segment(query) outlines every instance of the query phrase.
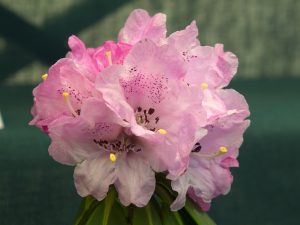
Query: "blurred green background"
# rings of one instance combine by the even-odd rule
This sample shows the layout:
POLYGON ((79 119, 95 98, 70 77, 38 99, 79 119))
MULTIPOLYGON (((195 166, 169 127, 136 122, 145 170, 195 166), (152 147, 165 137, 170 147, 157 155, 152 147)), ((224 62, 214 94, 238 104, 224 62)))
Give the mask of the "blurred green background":
POLYGON ((76 34, 90 47, 98 46, 107 39, 116 40, 118 32, 131 11, 136 8, 144 8, 151 13, 164 12, 168 17, 168 33, 183 28, 195 19, 200 30, 200 39, 203 45, 212 45, 218 42, 224 43, 225 49, 234 52, 239 57, 240 65, 238 73, 231 86, 246 96, 250 106, 252 124, 246 133, 240 156, 241 168, 233 170, 235 180, 229 195, 220 197, 215 200, 209 213, 219 225, 298 225, 300 220, 299 194, 300 182, 299 150, 300 120, 300 1, 294 0, 119 0, 102 1, 93 0, 0 0, 0 108, 6 127, 0 131, 0 225, 22 224, 26 225, 45 224, 71 224, 81 201, 73 186, 72 174, 73 168, 61 165, 53 161, 48 155, 47 150, 49 139, 37 129, 26 125, 31 118, 30 111, 32 100, 31 89, 41 80, 40 75, 46 72, 48 67, 67 53, 67 38, 72 34, 76 34))

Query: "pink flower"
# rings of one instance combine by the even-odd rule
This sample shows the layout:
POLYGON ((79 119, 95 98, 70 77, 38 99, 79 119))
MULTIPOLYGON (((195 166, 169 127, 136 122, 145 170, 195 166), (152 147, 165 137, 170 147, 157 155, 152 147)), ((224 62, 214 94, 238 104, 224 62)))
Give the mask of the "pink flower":
POLYGON ((35 118, 29 124, 38 126, 46 132, 48 132, 48 124, 55 119, 56 119, 63 115, 75 116, 80 113, 81 106, 85 100, 97 94, 95 93, 94 84, 96 77, 103 69, 112 65, 113 64, 122 64, 124 58, 128 53, 132 45, 121 43, 115 43, 111 40, 104 43, 105 44, 94 49, 92 48, 87 49, 84 43, 74 35, 69 38, 69 46, 72 50, 67 54, 66 58, 61 59, 50 68, 48 74, 44 75, 44 81, 33 90, 34 100, 34 105, 31 112, 35 118), (64 92, 69 95, 67 98, 61 97, 64 92))
POLYGON ((233 178, 229 169, 231 167, 238 167, 239 163, 236 159, 238 155, 239 148, 243 141, 243 134, 251 122, 243 119, 249 116, 248 106, 244 98, 238 92, 228 89, 230 90, 217 90, 217 93, 224 102, 225 112, 217 118, 215 119, 214 123, 206 126, 207 132, 206 136, 197 140, 190 155, 189 165, 186 172, 180 177, 172 181, 172 188, 179 194, 171 206, 171 210, 178 210, 184 206, 187 193, 202 209, 206 211, 209 209, 211 200, 221 194, 228 194, 233 178))
POLYGON ((190 162, 187 171, 178 179, 172 182, 172 188, 179 193, 178 194, 177 198, 170 208, 173 210, 177 210, 183 207, 185 203, 186 193, 188 192, 191 197, 203 207, 204 203, 208 206, 213 198, 221 194, 226 194, 229 192, 233 177, 230 172, 229 167, 238 166, 236 159, 238 151, 243 139, 242 138, 243 133, 249 125, 249 121, 246 121, 234 124, 229 127, 223 127, 219 124, 208 126, 208 134, 198 142, 196 144, 193 151, 190 156, 190 162))
POLYGON ((152 166, 157 172, 168 170, 171 176, 177 176, 185 170, 188 162, 188 158, 194 139, 197 135, 197 132, 205 122, 206 117, 201 102, 202 96, 198 89, 188 87, 182 79, 185 73, 185 67, 178 53, 169 45, 159 46, 149 40, 139 42, 135 45, 125 59, 123 65, 111 67, 104 71, 96 82, 96 87, 98 91, 102 93, 103 97, 107 104, 113 111, 131 124, 131 132, 142 140, 145 146, 145 153, 152 166), (162 138, 161 132, 166 133, 162 138))
POLYGON ((215 47, 205 46, 201 46, 199 41, 197 38, 198 34, 198 30, 195 22, 194 21, 183 30, 175 32, 167 38, 167 43, 175 47, 182 55, 182 60, 186 63, 187 72, 184 79, 190 86, 200 87, 203 91, 203 105, 206 110, 208 124, 213 122, 214 119, 219 117, 226 109, 223 101, 218 94, 218 90, 228 85, 230 81, 237 71, 238 61, 236 56, 230 52, 223 52, 223 44, 216 44, 215 47))
POLYGON ((86 74, 81 71, 73 60, 69 58, 62 58, 50 68, 46 79, 33 90, 34 100, 34 106, 32 110, 32 113, 34 117, 30 124, 35 125, 46 131, 48 130, 48 125, 53 121, 61 117, 69 117, 73 118, 80 114, 82 103, 91 96, 96 95, 93 83, 87 78, 86 74))
POLYGON ((74 177, 76 189, 80 196, 92 195, 100 201, 106 196, 110 185, 114 185, 118 191, 120 201, 126 206, 132 203, 139 207, 146 206, 155 189, 155 173, 164 172, 172 182, 172 188, 179 193, 171 208, 177 210, 183 206, 187 194, 203 208, 208 210, 211 199, 229 191, 232 180, 229 168, 238 165, 236 158, 238 150, 242 142, 243 133, 250 123, 245 119, 249 114, 248 106, 243 96, 231 89, 224 90, 236 72, 238 62, 236 56, 229 52, 224 52, 221 43, 214 47, 202 46, 197 38, 198 30, 194 21, 182 31, 177 31, 166 38, 166 15, 159 13, 151 17, 145 10, 133 10, 119 34, 118 42, 107 41, 102 45, 95 48, 86 48, 85 44, 75 36, 69 37, 69 46, 71 50, 64 58, 55 63, 43 77, 44 81, 33 90, 34 102, 32 113, 34 117, 30 124, 37 126, 50 135, 51 141, 48 153, 59 163, 75 166, 74 177))
POLYGON ((153 193, 155 185, 155 178, 154 173, 150 166, 148 161, 143 158, 143 154, 139 154, 142 150, 141 144, 132 136, 127 135, 125 131, 129 124, 123 120, 106 106, 104 101, 99 98, 90 98, 83 104, 80 116, 73 118, 61 118, 54 121, 49 125, 49 134, 52 140, 49 150, 50 155, 56 160, 64 164, 72 165, 76 165, 74 175, 75 185, 79 194, 84 197, 85 196, 92 195, 100 201, 105 197, 110 185, 114 184, 118 191, 120 200, 125 205, 132 203, 138 206, 144 206, 149 200, 153 193))

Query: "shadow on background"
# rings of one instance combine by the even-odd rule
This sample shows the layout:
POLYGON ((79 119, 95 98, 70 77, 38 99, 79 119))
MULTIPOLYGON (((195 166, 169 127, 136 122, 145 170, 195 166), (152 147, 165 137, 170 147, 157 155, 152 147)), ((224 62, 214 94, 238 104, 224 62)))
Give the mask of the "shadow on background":
POLYGON ((130 0, 115 0, 113 5, 111 1, 107 1, 88 0, 90 1, 85 1, 56 17, 46 22, 42 28, 35 27, 14 13, 13 13, 0 4, 0 19, 1 35, 5 38, 8 43, 12 42, 18 46, 17 48, 9 44, 0 54, 1 70, 0 83, 2 82, 10 75, 24 67, 34 60, 38 60, 48 65, 52 64, 60 58, 64 57, 64 56, 68 50, 66 41, 69 36, 77 33, 95 22, 100 20, 130 0))

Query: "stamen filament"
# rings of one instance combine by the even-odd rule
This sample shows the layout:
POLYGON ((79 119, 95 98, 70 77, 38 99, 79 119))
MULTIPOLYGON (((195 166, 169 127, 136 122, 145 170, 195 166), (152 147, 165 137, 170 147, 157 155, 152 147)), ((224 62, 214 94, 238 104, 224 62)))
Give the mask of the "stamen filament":
POLYGON ((68 108, 73 115, 76 116, 78 115, 74 109, 70 101, 69 97, 69 93, 65 91, 62 93, 62 97, 63 96, 68 108))
POLYGON ((105 54, 105 56, 108 62, 109 66, 113 65, 112 64, 112 55, 111 51, 106 51, 105 54))
POLYGON ((218 151, 211 154, 200 153, 198 152, 196 153, 198 157, 199 156, 205 158, 211 159, 212 158, 225 154, 229 151, 228 150, 225 146, 221 146, 218 150, 218 151))

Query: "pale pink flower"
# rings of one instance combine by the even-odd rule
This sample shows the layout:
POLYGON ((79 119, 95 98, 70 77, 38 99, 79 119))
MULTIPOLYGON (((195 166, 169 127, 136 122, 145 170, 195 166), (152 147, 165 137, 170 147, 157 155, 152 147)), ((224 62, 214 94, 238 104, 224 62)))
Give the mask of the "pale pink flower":
POLYGON ((119 34, 118 42, 107 41, 102 45, 95 48, 87 48, 83 42, 74 35, 69 38, 70 52, 51 67, 43 82, 34 89, 34 105, 32 109, 33 119, 30 123, 39 127, 49 134, 52 141, 48 153, 60 163, 75 166, 74 177, 76 189, 81 196, 91 195, 100 201, 105 197, 110 185, 114 185, 118 191, 120 201, 126 206, 132 203, 141 207, 147 204, 155 190, 155 172, 164 172, 172 182, 172 188, 179 193, 172 207, 173 211, 183 207, 187 193, 203 208, 208 209, 211 199, 217 196, 228 192, 232 181, 229 167, 239 165, 236 159, 244 131, 250 123, 244 119, 250 114, 244 97, 232 89, 224 90, 236 72, 238 63, 236 56, 232 53, 223 51, 223 45, 218 44, 214 47, 202 46, 197 38, 198 30, 194 21, 182 31, 177 31, 166 38, 166 15, 159 13, 151 17, 145 10, 133 10, 119 34))
POLYGON ((199 41, 197 38, 198 34, 198 30, 195 22, 193 22, 183 30, 175 32, 167 38, 166 42, 175 47, 182 55, 182 60, 186 63, 187 72, 184 79, 190 86, 195 86, 201 88, 203 91, 203 105, 206 111, 207 117, 207 124, 211 123, 222 114, 225 112, 226 108, 223 101, 217 93, 218 90, 228 85, 230 81, 237 71, 238 61, 237 57, 232 52, 223 52, 223 44, 216 44, 215 47, 205 46, 201 46, 199 41))
POLYGON ((228 167, 238 166, 238 163, 236 159, 238 153, 238 149, 243 141, 242 137, 245 130, 249 125, 249 121, 245 121, 239 123, 233 124, 229 127, 224 128, 218 124, 207 127, 208 131, 208 134, 196 144, 193 151, 190 156, 190 162, 187 171, 178 179, 172 182, 172 188, 179 193, 175 201, 170 208, 173 210, 177 210, 184 206, 187 191, 195 201, 199 203, 202 208, 207 210, 211 200, 221 194, 228 194, 233 178, 228 167))
POLYGON ((113 183, 118 190, 120 201, 125 205, 132 203, 140 207, 146 205, 153 193, 155 185, 155 179, 154 172, 151 168, 148 161, 138 152, 142 152, 142 147, 138 140, 135 140, 135 137, 127 135, 125 131, 129 124, 123 120, 106 106, 105 102, 99 98, 90 98, 82 105, 80 117, 72 118, 60 118, 52 122, 49 126, 49 134, 52 140, 49 150, 50 155, 56 160, 63 164, 76 165, 74 173, 75 186, 78 192, 82 197, 92 195, 100 201, 106 196, 109 186, 113 183))
POLYGON ((201 103, 202 95, 198 90, 188 87, 182 79, 185 73, 185 68, 179 54, 171 47, 166 45, 159 46, 149 40, 139 42, 135 45, 125 59, 123 66, 113 66, 103 71, 96 82, 96 88, 101 93, 108 106, 117 114, 131 124, 130 132, 138 137, 144 144, 145 153, 152 167, 156 172, 168 170, 172 176, 177 176, 185 170, 188 162, 188 158, 193 142, 197 135, 204 135, 198 130, 201 130, 201 124, 204 125, 206 121, 206 116, 201 103), (160 134, 165 132, 165 136, 160 134))
POLYGON ((171 210, 178 210, 184 206, 187 193, 202 209, 206 211, 209 209, 211 200, 221 194, 226 194, 229 192, 233 178, 229 169, 231 167, 238 167, 239 163, 236 159, 238 155, 239 148, 243 141, 243 134, 251 122, 243 119, 249 116, 249 112, 247 103, 241 95, 235 91, 230 89, 228 90, 217 90, 218 93, 224 101, 226 112, 214 121, 214 123, 206 126, 207 131, 207 135, 201 139, 197 140, 190 155, 189 165, 186 172, 179 177, 179 178, 172 181, 172 188, 179 194, 171 206, 171 210))

